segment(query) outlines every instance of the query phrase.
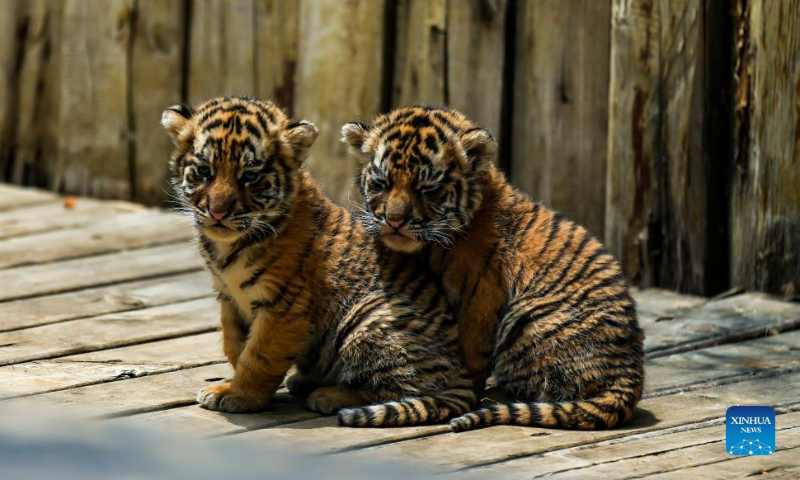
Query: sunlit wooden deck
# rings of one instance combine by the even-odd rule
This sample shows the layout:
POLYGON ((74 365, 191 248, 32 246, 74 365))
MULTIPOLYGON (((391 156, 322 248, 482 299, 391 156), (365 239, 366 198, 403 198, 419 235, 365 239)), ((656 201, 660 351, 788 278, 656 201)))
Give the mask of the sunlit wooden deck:
POLYGON ((353 430, 337 427, 334 418, 320 416, 305 409, 301 400, 279 393, 270 412, 235 416, 202 410, 193 400, 200 386, 229 376, 232 372, 221 356, 217 310, 202 263, 191 242, 188 225, 175 215, 125 203, 78 199, 70 210, 54 194, 0 185, 0 395, 4 399, 28 397, 90 407, 95 415, 115 423, 121 417, 141 425, 187 432, 195 436, 226 437, 354 458, 381 458, 422 465, 430 469, 501 478, 551 475, 557 478, 618 477, 686 475, 727 478, 767 473, 772 477, 798 478, 800 470, 800 305, 757 293, 733 293, 722 298, 708 299, 648 289, 635 293, 646 334, 648 390, 634 421, 623 428, 599 432, 577 432, 515 427, 497 427, 455 434, 442 425, 413 428, 353 430), (725 454, 725 412, 728 405, 773 405, 777 412, 777 453, 768 457, 736 457, 725 454))

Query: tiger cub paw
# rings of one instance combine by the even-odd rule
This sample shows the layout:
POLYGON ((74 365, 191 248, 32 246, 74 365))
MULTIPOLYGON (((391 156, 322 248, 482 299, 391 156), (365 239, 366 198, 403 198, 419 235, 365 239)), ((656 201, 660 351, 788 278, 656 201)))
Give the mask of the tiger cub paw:
POLYGON ((314 391, 308 396, 307 403, 308 408, 316 412, 327 415, 333 414, 341 409, 362 406, 368 403, 364 397, 354 391, 341 387, 323 387, 314 391))
POLYGON ((199 391, 196 399, 200 406, 209 410, 231 413, 253 412, 263 410, 267 407, 269 399, 254 395, 246 394, 233 388, 230 383, 223 383, 221 384, 206 386, 199 391))
POLYGON ((303 375, 298 372, 288 377, 285 383, 287 389, 291 395, 299 397, 305 397, 318 388, 318 384, 309 376, 303 375))

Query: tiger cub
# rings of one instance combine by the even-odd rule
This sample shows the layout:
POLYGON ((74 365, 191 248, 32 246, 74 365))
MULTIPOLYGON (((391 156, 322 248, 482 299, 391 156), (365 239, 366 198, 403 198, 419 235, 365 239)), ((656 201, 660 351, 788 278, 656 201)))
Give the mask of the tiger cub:
POLYGON ((392 250, 408 254, 413 259, 426 258, 441 278, 460 328, 461 351, 480 396, 490 375, 496 383, 495 393, 508 401, 483 408, 450 421, 455 430, 505 424, 592 430, 613 427, 629 419, 641 395, 643 383, 643 339, 634 304, 617 262, 586 229, 514 189, 492 162, 497 146, 489 132, 472 124, 464 115, 454 110, 420 107, 401 108, 376 118, 371 124, 350 123, 343 126, 343 139, 364 164, 359 183, 366 203, 366 228, 392 250))
POLYGON ((232 381, 203 388, 196 398, 202 407, 231 413, 264 410, 294 363, 298 373, 286 382, 290 393, 306 396, 310 409, 326 414, 338 412, 341 426, 397 426, 442 421, 468 411, 476 404, 469 376, 458 358, 458 328, 447 306, 446 297, 426 264, 415 265, 401 256, 377 251, 383 249, 346 210, 329 201, 301 165, 317 135, 317 128, 307 121, 289 122, 285 112, 268 102, 239 98, 217 98, 194 108, 178 105, 163 111, 162 123, 176 144, 171 163, 176 199, 193 220, 197 244, 211 274, 220 305, 224 353, 235 370, 232 381))

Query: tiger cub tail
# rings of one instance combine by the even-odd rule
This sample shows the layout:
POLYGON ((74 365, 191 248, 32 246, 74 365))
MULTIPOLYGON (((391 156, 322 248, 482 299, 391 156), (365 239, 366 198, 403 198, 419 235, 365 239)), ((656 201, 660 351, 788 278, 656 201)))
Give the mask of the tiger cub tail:
POLYGON ((467 413, 450 421, 451 428, 457 432, 498 425, 532 426, 578 430, 599 430, 612 428, 625 422, 632 416, 636 404, 640 396, 640 390, 614 387, 594 397, 583 400, 547 403, 539 402, 526 403, 522 402, 496 404, 467 413))
POLYGON ((338 421, 340 426, 351 427, 399 427, 442 422, 450 418, 462 415, 469 411, 474 403, 475 396, 471 389, 466 387, 462 389, 454 389, 437 396, 422 396, 367 406, 340 410, 338 414, 338 421))

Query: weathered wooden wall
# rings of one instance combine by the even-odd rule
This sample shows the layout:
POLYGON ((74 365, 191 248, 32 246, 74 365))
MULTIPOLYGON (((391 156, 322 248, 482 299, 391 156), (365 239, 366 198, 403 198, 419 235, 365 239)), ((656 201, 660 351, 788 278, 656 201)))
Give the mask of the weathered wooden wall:
POLYGON ((249 95, 277 100, 293 115, 315 121, 322 131, 308 163, 329 194, 342 202, 356 199, 351 182, 357 170, 339 140, 339 126, 350 119, 365 119, 393 107, 413 103, 449 105, 462 110, 495 133, 501 147, 498 162, 519 188, 579 221, 606 241, 634 282, 711 295, 735 286, 797 296, 800 268, 800 0, 6 0, 0 3, 0 180, 101 197, 119 197, 157 204, 165 200, 169 142, 158 123, 162 108, 180 101, 194 103, 216 95, 249 95))
POLYGON ((743 35, 739 61, 743 67, 737 86, 740 129, 740 148, 736 156, 733 182, 731 263, 733 283, 749 289, 765 290, 795 297, 800 296, 800 0, 782 0, 764 2, 748 1, 738 26, 743 35))

